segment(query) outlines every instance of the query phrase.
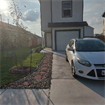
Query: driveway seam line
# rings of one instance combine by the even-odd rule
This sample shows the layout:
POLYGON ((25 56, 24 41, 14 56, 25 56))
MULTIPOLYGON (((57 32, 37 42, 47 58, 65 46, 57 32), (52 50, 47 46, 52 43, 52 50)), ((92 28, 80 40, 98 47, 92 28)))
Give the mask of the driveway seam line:
POLYGON ((1 95, 8 89, 5 89, 0 95, 1 95))

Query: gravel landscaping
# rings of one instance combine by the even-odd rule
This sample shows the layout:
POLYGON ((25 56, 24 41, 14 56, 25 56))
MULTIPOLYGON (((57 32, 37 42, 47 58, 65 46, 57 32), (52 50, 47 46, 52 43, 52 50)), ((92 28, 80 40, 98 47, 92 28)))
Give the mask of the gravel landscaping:
POLYGON ((38 64, 38 67, 30 74, 29 74, 26 76, 17 80, 4 85, 0 87, 2 89, 46 89, 50 88, 51 80, 52 68, 52 64, 53 54, 51 53, 46 53, 43 58, 38 64))

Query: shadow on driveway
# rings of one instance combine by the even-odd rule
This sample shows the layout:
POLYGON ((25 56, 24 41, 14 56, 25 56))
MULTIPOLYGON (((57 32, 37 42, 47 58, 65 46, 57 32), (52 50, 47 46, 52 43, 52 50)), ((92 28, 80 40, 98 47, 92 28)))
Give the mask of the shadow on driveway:
POLYGON ((88 79, 81 77, 77 76, 79 77, 76 77, 77 80, 92 90, 104 98, 105 98, 105 81, 103 80, 94 80, 88 79))

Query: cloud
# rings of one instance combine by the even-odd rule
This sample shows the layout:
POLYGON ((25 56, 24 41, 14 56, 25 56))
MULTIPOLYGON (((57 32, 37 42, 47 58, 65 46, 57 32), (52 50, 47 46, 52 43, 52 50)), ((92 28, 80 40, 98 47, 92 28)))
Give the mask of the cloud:
MULTIPOLYGON (((28 10, 32 9, 33 10, 41 12, 40 11, 40 4, 38 0, 14 0, 17 5, 22 13, 22 14, 28 10)), ((8 2, 7 3, 10 7, 10 4, 13 4, 12 0, 7 0, 8 2)))
POLYGON ((26 11, 23 15, 22 20, 25 21, 32 21, 30 22, 37 21, 39 18, 39 12, 35 11, 30 9, 31 10, 26 11))
POLYGON ((89 25, 93 27, 94 28, 94 32, 97 33, 102 33, 103 27, 103 22, 102 13, 104 12, 105 8, 104 9, 105 5, 105 0, 84 0, 84 21, 87 21, 89 25))
POLYGON ((88 21, 90 25, 97 25, 102 24, 103 20, 101 17, 95 18, 97 17, 94 17, 88 21))
POLYGON ((7 22, 9 18, 9 14, 8 11, 3 11, 1 15, 2 17, 2 21, 7 22))
POLYGON ((100 14, 96 12, 95 15, 96 15, 100 14))
POLYGON ((41 28, 40 23, 31 24, 33 23, 31 22, 28 23, 27 21, 28 27, 28 29, 26 30, 30 31, 30 29, 32 33, 36 33, 37 35, 41 36, 41 28))

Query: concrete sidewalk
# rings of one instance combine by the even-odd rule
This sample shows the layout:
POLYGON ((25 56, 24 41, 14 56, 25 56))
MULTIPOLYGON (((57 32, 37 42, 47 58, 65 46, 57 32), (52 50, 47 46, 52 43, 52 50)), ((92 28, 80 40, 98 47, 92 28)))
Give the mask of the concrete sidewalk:
POLYGON ((11 89, 3 90, 5 89, 2 90, 1 88, 0 93, 1 93, 0 96, 0 105, 47 105, 48 103, 48 101, 49 89, 44 90, 42 89, 11 89))

